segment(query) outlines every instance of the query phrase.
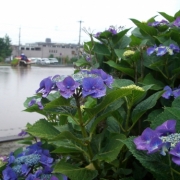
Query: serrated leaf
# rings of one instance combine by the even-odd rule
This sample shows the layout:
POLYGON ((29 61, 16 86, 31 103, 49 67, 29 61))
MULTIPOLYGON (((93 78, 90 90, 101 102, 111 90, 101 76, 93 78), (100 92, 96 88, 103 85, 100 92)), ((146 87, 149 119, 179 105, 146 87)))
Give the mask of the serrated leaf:
POLYGON ((99 173, 95 170, 91 170, 86 168, 80 168, 67 163, 63 162, 60 161, 59 163, 55 165, 54 170, 55 173, 60 173, 64 174, 70 178, 72 180, 91 180, 95 178, 98 174, 99 173))
POLYGON ((94 160, 99 159, 97 160, 108 162, 108 163, 113 161, 114 160, 115 160, 118 155, 120 151, 123 146, 123 143, 118 139, 122 139, 121 140, 126 138, 126 136, 122 134, 120 134, 112 133, 109 138, 107 143, 105 147, 101 149, 101 150, 98 154, 97 153, 93 159, 94 160))
POLYGON ((124 73, 125 74, 129 75, 129 76, 134 78, 134 73, 135 73, 133 69, 127 67, 123 67, 114 62, 114 61, 111 60, 106 62, 109 66, 114 68, 124 73))
POLYGON ((154 118, 154 121, 152 121, 151 126, 151 128, 155 129, 155 128, 163 123, 168 120, 172 119, 176 120, 176 128, 177 132, 180 132, 180 108, 176 107, 165 107, 164 110, 164 112, 163 112, 154 118))
POLYGON ((53 125, 46 120, 45 119, 41 119, 35 123, 30 127, 26 130, 27 132, 36 137, 47 139, 51 139, 57 136, 60 132, 54 127, 53 126, 53 125))
POLYGON ((154 78, 152 74, 147 74, 143 80, 142 84, 145 85, 153 84, 151 85, 154 85, 150 88, 154 90, 159 90, 164 89, 162 88, 166 85, 163 83, 161 82, 163 81, 160 81, 154 78))
POLYGON ((155 106, 155 105, 157 101, 161 96, 163 93, 163 91, 158 91, 160 92, 157 92, 141 102, 134 108, 131 116, 132 118, 132 122, 135 123, 145 112, 155 106))
POLYGON ((134 83, 132 80, 126 79, 114 79, 114 81, 112 85, 113 88, 119 88, 131 85, 135 84, 134 83))
POLYGON ((168 164, 165 164, 162 160, 163 156, 158 153, 151 154, 147 154, 145 151, 137 150, 133 141, 133 139, 136 137, 131 137, 127 139, 121 141, 127 146, 129 150, 138 161, 146 168, 152 172, 157 175, 163 180, 167 180, 171 179, 170 169, 168 164))
POLYGON ((93 48, 93 50, 95 53, 107 56, 110 56, 110 52, 108 48, 108 47, 103 44, 97 43, 96 42, 93 48))
POLYGON ((78 67, 89 65, 88 61, 87 61, 83 58, 80 59, 75 62, 75 65, 78 67))

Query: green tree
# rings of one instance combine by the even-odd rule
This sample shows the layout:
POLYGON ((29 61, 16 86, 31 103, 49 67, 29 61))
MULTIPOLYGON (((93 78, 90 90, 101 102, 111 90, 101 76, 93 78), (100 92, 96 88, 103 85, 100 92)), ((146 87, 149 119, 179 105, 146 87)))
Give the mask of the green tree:
POLYGON ((0 58, 1 56, 0 60, 5 58, 11 55, 12 51, 11 44, 11 40, 8 35, 4 35, 6 36, 4 38, 0 38, 0 58))

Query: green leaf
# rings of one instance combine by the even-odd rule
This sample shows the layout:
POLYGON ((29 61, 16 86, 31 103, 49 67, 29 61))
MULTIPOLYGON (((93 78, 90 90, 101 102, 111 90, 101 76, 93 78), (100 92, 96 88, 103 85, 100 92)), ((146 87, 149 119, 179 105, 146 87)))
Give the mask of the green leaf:
POLYGON ((80 59, 75 62, 75 65, 78 67, 89 65, 88 61, 87 61, 83 58, 80 59))
POLYGON ((123 55, 126 50, 127 49, 114 49, 115 53, 118 57, 119 58, 124 58, 124 56, 123 55))
POLYGON ((113 46, 117 46, 116 45, 123 37, 131 28, 123 30, 118 33, 114 35, 113 36, 112 38, 113 46))
POLYGON ((137 150, 133 141, 134 137, 131 137, 127 139, 121 141, 127 146, 129 150, 137 160, 139 160, 140 163, 151 172, 160 178, 157 179, 160 180, 170 180, 171 178, 170 169, 169 165, 163 162, 163 156, 158 154, 160 153, 148 154, 145 151, 137 150))
POLYGON ((73 135, 71 132, 67 131, 64 131, 62 132, 52 139, 51 141, 54 141, 61 140, 59 141, 63 140, 67 140, 72 142, 77 143, 81 145, 83 144, 82 141, 84 141, 80 139, 73 135))
POLYGON ((127 47, 131 41, 130 37, 129 37, 125 35, 125 37, 124 35, 120 41, 119 41, 118 45, 119 49, 123 49, 127 47))
POLYGON ((60 97, 57 99, 56 99, 53 101, 47 104, 46 105, 44 108, 44 110, 50 113, 60 114, 67 115, 75 115, 76 111, 76 107, 75 107, 71 105, 70 104, 70 99, 65 99, 65 98, 61 96, 62 97, 60 97))
POLYGON ((175 98, 173 102, 172 103, 172 107, 175 107, 180 108, 180 96, 176 98, 175 98))
POLYGON ((109 55, 111 54, 109 49, 108 48, 108 47, 103 44, 97 43, 96 42, 93 48, 93 50, 95 53, 107 56, 111 56, 109 55))
POLYGON ((27 132, 36 137, 47 139, 51 139, 55 137, 60 133, 56 128, 52 126, 53 125, 44 119, 41 119, 38 121, 26 130, 27 132))
POLYGON ((115 160, 123 146, 123 143, 120 141, 118 141, 126 138, 125 135, 122 134, 112 133, 108 139, 108 141, 105 146, 105 147, 101 149, 99 153, 95 155, 96 156, 92 159, 95 160, 97 159, 101 161, 112 162, 114 160, 115 160))
POLYGON ((163 82, 156 79, 155 80, 152 74, 147 74, 143 80, 142 84, 144 85, 148 85, 152 84, 153 86, 150 88, 153 90, 159 90, 163 89, 165 85, 163 84, 165 83, 161 83, 163 82))
POLYGON ((84 51, 89 54, 92 54, 93 43, 95 42, 90 41, 88 42, 84 42, 84 51))
POLYGON ((67 163, 63 162, 60 161, 59 163, 55 165, 54 170, 53 172, 57 173, 61 173, 66 175, 67 176, 72 180, 93 180, 98 174, 99 173, 95 170, 93 170, 85 168, 80 168, 67 163))
POLYGON ((173 22, 175 20, 174 17, 171 16, 163 12, 157 12, 160 14, 166 19, 170 22, 173 22))
POLYGON ((126 74, 134 78, 134 70, 130 68, 124 67, 121 66, 114 62, 114 61, 111 60, 106 62, 109 66, 114 68, 124 73, 125 74, 126 74))
POLYGON ((54 93, 50 93, 47 97, 48 100, 51 101, 52 101, 60 97, 60 95, 59 91, 58 91, 54 93))
MULTIPOLYGON (((119 99, 126 96, 131 93, 131 91, 130 89, 122 88, 124 89, 119 89, 113 90, 103 98, 102 102, 93 108, 89 109, 85 109, 89 114, 89 118, 92 119, 99 113, 105 109, 106 109, 104 116, 106 117, 108 115, 115 110, 116 110, 116 108, 122 105, 119 101, 119 105, 118 103, 119 99), (116 103, 116 107, 115 105, 114 103, 116 103)), ((100 117, 96 118, 96 119, 93 123, 91 127, 91 132, 93 132, 96 127, 97 124, 104 118, 102 114, 100 117)))
POLYGON ((130 19, 136 26, 137 24, 137 28, 138 26, 142 31, 148 35, 152 36, 156 36, 157 34, 157 30, 156 29, 152 27, 147 25, 147 24, 139 22, 138 21, 134 19, 130 19))
POLYGON ((168 120, 172 119, 176 120, 176 128, 177 132, 180 132, 180 108, 176 107, 165 107, 164 110, 164 112, 163 112, 154 118, 154 121, 152 121, 151 126, 151 128, 155 129, 155 128, 163 123, 168 120))
POLYGON ((180 16, 180 9, 179 11, 175 13, 174 17, 176 18, 180 16))
POLYGON ((146 99, 141 102, 134 108, 131 116, 132 118, 132 122, 134 123, 139 120, 140 117, 148 110, 155 106, 158 99, 160 98, 164 91, 160 91, 158 92, 157 92, 150 96, 146 99))
POLYGON ((128 79, 114 79, 114 81, 112 85, 113 88, 119 88, 127 86, 134 84, 134 82, 128 79))

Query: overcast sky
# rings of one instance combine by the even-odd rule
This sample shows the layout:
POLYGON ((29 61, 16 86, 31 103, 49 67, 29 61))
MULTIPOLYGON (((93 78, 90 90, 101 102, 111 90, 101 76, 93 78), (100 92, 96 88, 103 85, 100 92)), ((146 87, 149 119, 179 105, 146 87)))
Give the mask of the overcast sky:
MULTIPOLYGON (((140 21, 145 21, 154 16, 158 15, 157 21, 163 19, 157 12, 165 12, 168 14, 173 16, 180 8, 180 0, 110 0, 47 0, 1 0, 0 21, 0 37, 4 37, 6 33, 11 39, 13 44, 19 44, 19 31, 21 28, 21 36, 20 38, 21 44, 37 42, 44 42, 46 38, 51 38, 51 42, 64 43, 78 43, 79 39, 79 31, 80 25, 79 20, 83 21, 82 28, 91 29, 94 33, 105 30, 111 25, 118 27, 123 25, 126 28, 134 27, 134 24, 130 20, 130 18, 134 18, 140 21)), ((81 44, 85 41, 89 41, 89 38, 82 30, 81 35, 81 44)))

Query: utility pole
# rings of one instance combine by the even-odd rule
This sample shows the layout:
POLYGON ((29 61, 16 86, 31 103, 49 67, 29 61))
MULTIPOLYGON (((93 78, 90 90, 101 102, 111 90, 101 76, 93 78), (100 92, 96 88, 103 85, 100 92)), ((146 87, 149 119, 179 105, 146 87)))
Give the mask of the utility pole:
POLYGON ((19 28, 19 45, 18 49, 19 47, 18 54, 20 57, 20 45, 21 41, 20 43, 21 32, 21 28, 19 28))
POLYGON ((79 33, 79 37, 78 48, 78 60, 79 58, 80 51, 81 39, 81 23, 84 21, 79 20, 81 21, 77 21, 80 23, 79 33))

